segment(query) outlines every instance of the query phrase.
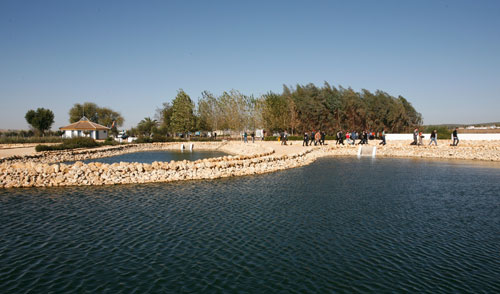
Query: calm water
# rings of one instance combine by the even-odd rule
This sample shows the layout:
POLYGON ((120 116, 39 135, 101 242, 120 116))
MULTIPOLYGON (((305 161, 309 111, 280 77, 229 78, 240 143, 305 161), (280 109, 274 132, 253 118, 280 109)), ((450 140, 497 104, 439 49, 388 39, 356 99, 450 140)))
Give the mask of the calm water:
MULTIPOLYGON (((150 164, 155 161, 163 161, 168 162, 173 160, 178 161, 186 160, 191 161, 195 161, 201 159, 225 156, 229 154, 219 151, 202 151, 202 150, 190 152, 191 151, 169 150, 167 151, 149 151, 130 153, 109 157, 94 159, 83 160, 84 163, 95 162, 99 162, 106 163, 110 164, 118 162, 135 162, 146 163, 150 164)), ((64 162, 67 163, 75 163, 73 162, 64 162)))
POLYGON ((0 293, 272 293, 500 293, 500 168, 489 165, 472 165, 461 162, 437 162, 402 159, 344 159, 321 159, 310 166, 265 175, 209 181, 103 187, 0 190, 0 293))

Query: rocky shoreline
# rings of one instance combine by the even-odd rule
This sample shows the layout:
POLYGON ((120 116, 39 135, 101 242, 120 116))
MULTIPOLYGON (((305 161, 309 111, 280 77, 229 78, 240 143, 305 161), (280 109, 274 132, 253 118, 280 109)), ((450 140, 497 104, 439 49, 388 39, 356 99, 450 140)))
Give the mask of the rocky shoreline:
MULTIPOLYGON (((128 184, 135 183, 167 182, 183 180, 210 179, 266 173, 307 165, 321 157, 330 156, 356 156, 359 146, 340 146, 330 142, 325 146, 303 147, 298 144, 291 146, 282 146, 275 142, 264 142, 257 144, 234 142, 225 143, 215 142, 195 143, 195 150, 218 150, 234 155, 193 161, 154 162, 150 164, 124 162, 109 164, 94 162, 86 164, 78 160, 98 158, 128 153, 155 150, 178 150, 180 143, 134 144, 108 147, 86 150, 54 151, 33 155, 3 158, 0 163, 0 188, 29 187, 37 187, 128 184), (60 163, 68 161, 78 161, 73 164, 60 163)), ((438 146, 410 146, 405 142, 393 142, 389 145, 377 146, 376 157, 408 157, 481 160, 500 162, 500 142, 467 142, 458 147, 451 146, 443 139, 438 146)))

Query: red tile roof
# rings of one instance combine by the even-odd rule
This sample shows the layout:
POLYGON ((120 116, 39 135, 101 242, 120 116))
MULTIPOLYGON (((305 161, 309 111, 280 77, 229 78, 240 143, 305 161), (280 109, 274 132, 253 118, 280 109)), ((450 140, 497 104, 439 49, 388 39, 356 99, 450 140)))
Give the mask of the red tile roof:
POLYGON ((107 127, 90 121, 85 117, 82 117, 79 121, 71 124, 67 126, 59 128, 61 130, 109 130, 111 129, 107 127))

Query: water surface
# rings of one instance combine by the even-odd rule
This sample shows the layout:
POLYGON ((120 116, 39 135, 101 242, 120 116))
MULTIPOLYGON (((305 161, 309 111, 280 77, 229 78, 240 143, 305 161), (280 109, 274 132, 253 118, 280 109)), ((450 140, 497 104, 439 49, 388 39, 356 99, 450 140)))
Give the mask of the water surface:
MULTIPOLYGON (((193 151, 167 150, 158 150, 154 151, 146 151, 130 153, 121 154, 116 156, 93 159, 83 160, 84 163, 97 162, 105 163, 109 164, 123 162, 133 162, 146 163, 150 164, 155 161, 159 161, 168 162, 173 160, 178 161, 186 160, 190 161, 194 161, 207 158, 220 157, 228 155, 227 153, 219 151, 211 151, 201 150, 193 151)), ((71 164, 75 162, 73 161, 71 162, 64 162, 67 164, 71 164)))
POLYGON ((500 168, 443 161, 420 161, 408 159, 384 159, 326 158, 308 166, 270 174, 209 181, 193 181, 174 183, 113 186, 0 190, 0 293, 72 293, 76 292, 105 293, 489 293, 500 293, 500 168))

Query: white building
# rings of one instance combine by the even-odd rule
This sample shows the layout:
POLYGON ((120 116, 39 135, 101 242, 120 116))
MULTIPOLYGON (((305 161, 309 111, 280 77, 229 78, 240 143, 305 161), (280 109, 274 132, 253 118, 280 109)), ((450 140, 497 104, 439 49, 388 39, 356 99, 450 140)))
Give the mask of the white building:
POLYGON ((79 121, 64 127, 58 128, 62 131, 64 131, 63 138, 86 137, 90 137, 94 139, 107 139, 110 129, 111 128, 89 121, 84 115, 79 121))

